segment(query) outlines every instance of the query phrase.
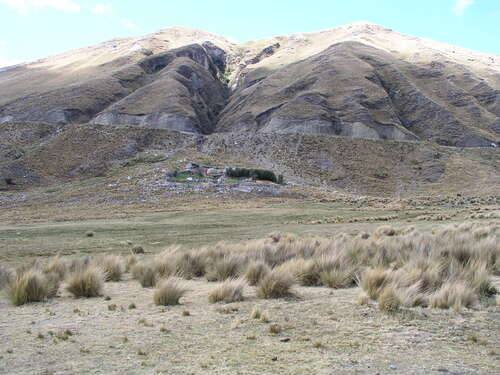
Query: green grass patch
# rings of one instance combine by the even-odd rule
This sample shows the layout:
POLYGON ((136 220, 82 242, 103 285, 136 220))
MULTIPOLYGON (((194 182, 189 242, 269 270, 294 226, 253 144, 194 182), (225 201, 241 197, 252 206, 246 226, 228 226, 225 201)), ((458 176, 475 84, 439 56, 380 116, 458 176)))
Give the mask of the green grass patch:
POLYGON ((122 165, 125 167, 131 167, 140 164, 151 164, 164 161, 168 158, 164 155, 156 154, 142 153, 138 153, 138 154, 124 162, 122 165))

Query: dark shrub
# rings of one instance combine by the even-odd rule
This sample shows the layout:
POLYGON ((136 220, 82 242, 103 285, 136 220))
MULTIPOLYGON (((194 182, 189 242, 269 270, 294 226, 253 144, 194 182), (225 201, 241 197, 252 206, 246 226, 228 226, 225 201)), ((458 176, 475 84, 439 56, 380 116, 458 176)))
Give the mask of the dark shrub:
POLYGON ((236 168, 229 168, 226 170, 226 174, 228 177, 239 178, 253 178, 253 179, 269 181, 277 183, 278 179, 273 171, 267 170, 258 169, 236 168))

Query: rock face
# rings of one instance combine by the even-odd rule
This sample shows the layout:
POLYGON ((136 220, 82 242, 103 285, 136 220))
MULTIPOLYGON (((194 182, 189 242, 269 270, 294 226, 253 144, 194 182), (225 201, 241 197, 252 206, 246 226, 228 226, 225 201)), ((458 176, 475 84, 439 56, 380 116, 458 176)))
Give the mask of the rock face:
POLYGON ((173 28, 139 38, 119 39, 31 63, 0 69, 0 122, 35 121, 56 124, 76 124, 123 125, 172 130, 201 134, 236 132, 291 134, 320 134, 379 140, 430 141, 446 146, 477 147, 497 146, 500 136, 500 56, 483 54, 427 40, 406 36, 376 25, 359 23, 317 33, 279 37, 236 45, 221 37, 201 31, 173 28))
POLYGON ((196 133, 207 134, 213 132, 217 115, 223 108, 227 99, 228 89, 216 78, 219 73, 218 68, 204 49, 199 45, 192 45, 145 58, 138 64, 146 74, 141 79, 145 84, 129 95, 113 104, 98 114, 91 122, 104 125, 121 124, 135 125, 196 133))
MULTIPOLYGON (((245 82, 234 92, 218 123, 217 131, 254 131, 274 133, 294 133, 327 134, 359 138, 400 140, 405 141, 428 140, 451 146, 489 146, 498 139, 498 117, 493 111, 499 109, 486 104, 492 102, 491 97, 483 104, 464 89, 460 82, 453 82, 440 64, 421 66, 397 59, 389 53, 359 42, 340 42, 313 56, 278 69, 260 80, 249 83, 245 82)), ((483 83, 483 89, 491 93, 496 90, 483 83)), ((470 79, 481 80, 470 73, 470 79)))
POLYGON ((216 116, 226 103, 228 89, 219 79, 225 68, 225 52, 218 45, 230 52, 233 45, 221 37, 199 31, 179 28, 172 28, 142 38, 120 39, 30 63, 2 69, 0 73, 0 122, 31 121, 61 124, 82 123, 133 125, 200 133, 213 132, 216 116))

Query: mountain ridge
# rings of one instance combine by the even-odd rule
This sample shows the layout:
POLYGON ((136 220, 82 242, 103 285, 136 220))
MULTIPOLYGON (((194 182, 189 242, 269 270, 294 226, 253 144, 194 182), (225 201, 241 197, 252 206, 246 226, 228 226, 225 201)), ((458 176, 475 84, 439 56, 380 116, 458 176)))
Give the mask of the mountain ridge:
POLYGON ((198 30, 175 27, 138 37, 115 39, 0 71, 0 87, 5 94, 0 99, 0 122, 23 121, 38 121, 52 123, 85 123, 155 127, 202 134, 224 131, 261 131, 265 132, 327 134, 375 139, 414 140, 430 140, 443 145, 467 147, 489 147, 498 145, 500 130, 500 56, 476 52, 434 41, 404 35, 375 24, 360 22, 314 33, 293 34, 236 44, 221 36, 198 30), (164 59, 163 65, 153 72, 144 71, 144 63, 164 59))

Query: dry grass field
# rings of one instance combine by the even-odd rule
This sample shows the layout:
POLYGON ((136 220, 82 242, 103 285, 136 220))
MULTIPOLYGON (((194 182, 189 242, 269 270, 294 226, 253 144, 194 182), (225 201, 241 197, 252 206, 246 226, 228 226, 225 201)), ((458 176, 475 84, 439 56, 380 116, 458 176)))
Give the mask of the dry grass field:
POLYGON ((495 218, 466 219, 463 213, 447 211, 447 220, 421 220, 385 210, 386 223, 367 219, 384 214, 373 209, 357 210, 352 204, 299 202, 287 205, 253 207, 199 211, 160 212, 153 215, 123 219, 21 224, 0 227, 4 264, 0 270, 3 291, 0 301, 0 329, 3 346, 0 358, 0 374, 306 374, 497 374, 500 366, 500 300, 495 293, 500 289, 500 222, 495 218), (163 237, 161 244, 151 244, 163 237))

